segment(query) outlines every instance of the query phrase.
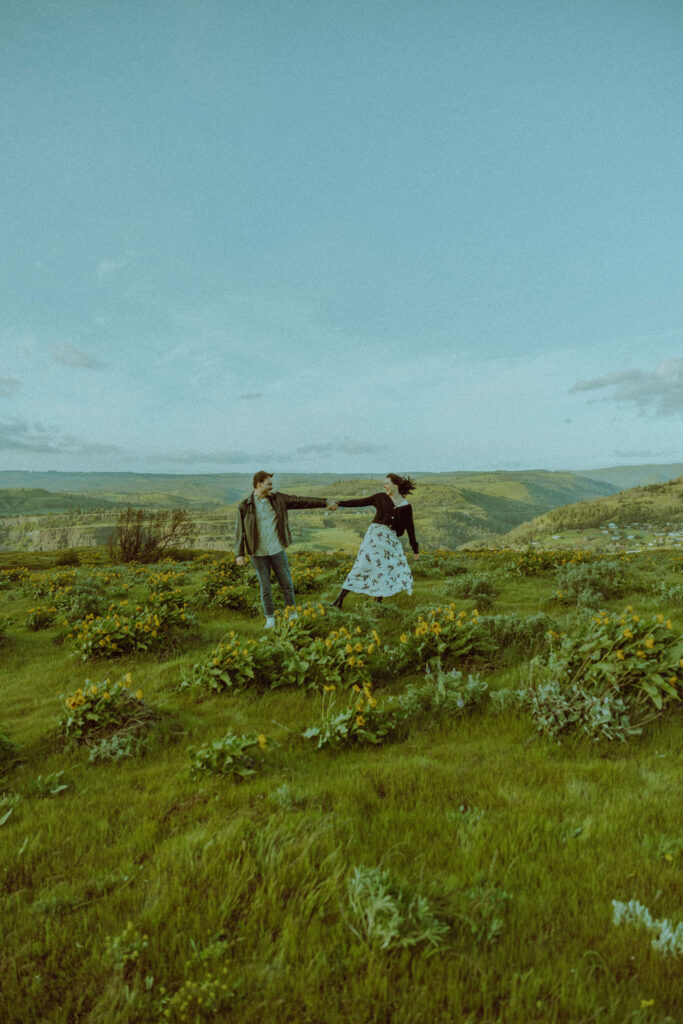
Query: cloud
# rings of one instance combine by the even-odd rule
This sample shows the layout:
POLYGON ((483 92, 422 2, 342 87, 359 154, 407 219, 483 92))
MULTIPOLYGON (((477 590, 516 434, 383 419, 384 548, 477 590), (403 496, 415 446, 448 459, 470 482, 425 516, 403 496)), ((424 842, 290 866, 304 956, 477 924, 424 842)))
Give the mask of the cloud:
POLYGON ((8 375, 0 376, 0 397, 3 398, 12 397, 17 394, 20 389, 20 382, 15 377, 8 375))
POLYGON ((243 393, 238 396, 244 400, 254 400, 259 399, 263 397, 263 392, 249 392, 247 393, 243 393))
POLYGON ((313 444, 298 447, 295 451, 296 455, 310 456, 343 454, 348 455, 362 455, 379 453, 382 449, 378 446, 367 442, 357 442, 350 440, 341 440, 343 441, 313 444))
POLYGON ((121 257, 102 261, 99 263, 97 275, 100 282, 117 271, 125 268, 129 265, 130 259, 128 255, 121 257))
POLYGON ((266 464, 273 466, 307 461, 312 458, 339 455, 365 455, 378 453, 383 450, 374 444, 344 439, 337 441, 299 446, 289 452, 228 450, 210 452, 194 449, 165 455, 157 453, 148 455, 146 461, 150 463, 174 463, 180 465, 217 464, 226 466, 241 465, 252 466, 266 464))
POLYGON ((612 397, 616 402, 629 403, 637 408, 642 413, 651 412, 656 416, 674 415, 683 411, 683 358, 675 358, 660 363, 654 371, 630 370, 613 372, 601 377, 580 381, 572 386, 569 393, 600 390, 613 387, 612 397))
POLYGON ((52 354, 55 361, 66 366, 92 369, 101 368, 103 365, 100 361, 83 352, 70 343, 60 343, 51 345, 52 354))
POLYGON ((11 419, 0 424, 0 451, 13 452, 24 452, 59 455, 87 456, 110 455, 130 455, 124 448, 114 445, 84 442, 67 434, 63 434, 51 426, 11 419))

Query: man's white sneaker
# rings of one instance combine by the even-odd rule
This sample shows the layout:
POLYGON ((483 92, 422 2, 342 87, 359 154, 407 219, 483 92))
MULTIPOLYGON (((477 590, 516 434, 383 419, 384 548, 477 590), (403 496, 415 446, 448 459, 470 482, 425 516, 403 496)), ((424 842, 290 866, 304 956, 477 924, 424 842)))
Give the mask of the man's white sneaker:
POLYGON ((266 620, 264 628, 273 628, 275 625, 275 618, 276 617, 272 616, 271 617, 267 617, 266 620))

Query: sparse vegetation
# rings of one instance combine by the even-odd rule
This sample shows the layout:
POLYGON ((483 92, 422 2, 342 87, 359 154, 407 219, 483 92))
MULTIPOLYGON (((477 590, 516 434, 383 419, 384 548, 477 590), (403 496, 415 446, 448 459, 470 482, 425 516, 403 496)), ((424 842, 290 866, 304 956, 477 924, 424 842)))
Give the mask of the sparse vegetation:
MULTIPOLYGON (((129 1024, 170 1021, 280 1022, 415 1021, 499 1024, 675 1021, 681 1008, 672 980, 680 955, 680 849, 677 777, 683 659, 681 607, 667 600, 680 584, 680 554, 655 550, 617 562, 613 587, 592 615, 557 595, 557 578, 615 562, 573 552, 441 551, 426 554, 412 599, 403 593, 378 605, 351 594, 342 614, 325 606, 348 557, 324 552, 296 620, 278 612, 276 629, 264 633, 261 618, 213 600, 227 586, 259 593, 250 572, 231 580, 231 560, 206 553, 180 565, 107 564, 89 553, 86 565, 55 568, 52 552, 3 562, 0 616, 7 620, 0 672, 3 712, 0 760, 0 909, 6 927, 1 959, 0 1017, 7 1022, 129 1024), (488 578, 496 589, 494 615, 448 589, 452 581, 488 578), (40 605, 57 608, 55 619, 33 633, 26 629, 28 611, 40 605), (98 648, 100 673, 78 658, 98 648), (165 611, 168 603, 173 627, 160 647, 165 611)), ((317 555, 291 558, 300 570, 315 569, 317 555)))

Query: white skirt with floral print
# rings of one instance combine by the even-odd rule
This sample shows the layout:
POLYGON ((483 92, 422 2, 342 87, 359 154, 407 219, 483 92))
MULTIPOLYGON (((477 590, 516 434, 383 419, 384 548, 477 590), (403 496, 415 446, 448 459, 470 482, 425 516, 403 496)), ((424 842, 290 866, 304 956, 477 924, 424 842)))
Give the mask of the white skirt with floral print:
POLYGON ((356 593, 361 593, 376 597, 390 596, 405 590, 412 595, 413 578, 400 541, 392 529, 385 525, 372 523, 369 527, 364 537, 354 564, 343 584, 343 588, 356 593))

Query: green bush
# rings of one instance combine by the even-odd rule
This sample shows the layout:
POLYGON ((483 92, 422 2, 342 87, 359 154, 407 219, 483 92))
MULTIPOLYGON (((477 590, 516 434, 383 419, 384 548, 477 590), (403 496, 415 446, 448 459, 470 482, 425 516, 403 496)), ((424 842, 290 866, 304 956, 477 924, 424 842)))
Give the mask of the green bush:
POLYGON ((58 554, 55 560, 55 565, 59 567, 66 566, 76 566, 80 565, 80 557, 76 549, 70 548, 58 554))
POLYGON ((101 683, 92 683, 88 680, 72 693, 59 695, 64 705, 59 725, 65 736, 90 745, 113 733, 119 734, 136 732, 156 717, 156 713, 144 699, 142 689, 133 693, 131 687, 131 677, 129 672, 122 680, 111 683, 107 678, 101 683))

